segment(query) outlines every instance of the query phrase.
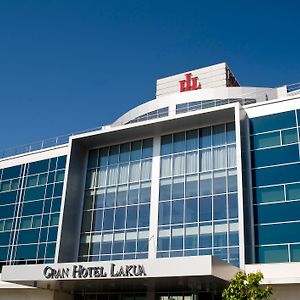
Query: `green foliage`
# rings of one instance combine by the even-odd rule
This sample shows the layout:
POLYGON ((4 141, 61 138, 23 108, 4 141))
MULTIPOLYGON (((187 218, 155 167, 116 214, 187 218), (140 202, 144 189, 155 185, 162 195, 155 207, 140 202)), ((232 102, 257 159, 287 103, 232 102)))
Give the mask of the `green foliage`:
POLYGON ((258 300, 269 299, 272 294, 272 288, 268 286, 265 288, 260 288, 259 285, 263 278, 263 274, 261 272, 253 273, 246 274, 242 272, 238 272, 235 277, 231 279, 229 286, 223 291, 222 296, 224 300, 258 300))

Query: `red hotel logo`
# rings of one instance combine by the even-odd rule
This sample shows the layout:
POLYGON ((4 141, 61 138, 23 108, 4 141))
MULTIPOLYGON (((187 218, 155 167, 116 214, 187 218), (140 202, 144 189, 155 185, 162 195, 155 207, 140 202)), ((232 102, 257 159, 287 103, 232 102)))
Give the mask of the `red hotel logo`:
POLYGON ((189 91, 194 90, 201 89, 201 85, 199 81, 198 83, 199 78, 197 77, 190 77, 193 75, 190 73, 186 74, 185 75, 186 79, 185 80, 181 80, 179 81, 180 85, 180 92, 189 91))

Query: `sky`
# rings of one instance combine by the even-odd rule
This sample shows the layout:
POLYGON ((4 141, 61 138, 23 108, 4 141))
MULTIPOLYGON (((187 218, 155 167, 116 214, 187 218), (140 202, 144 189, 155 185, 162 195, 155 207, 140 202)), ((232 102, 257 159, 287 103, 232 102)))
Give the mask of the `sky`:
POLYGON ((300 2, 295 0, 277 1, 254 1, 134 0, 0 0, 0 149, 4 149, 100 126, 111 123, 120 116, 135 106, 155 98, 156 79, 222 62, 227 63, 242 86, 260 86, 275 87, 300 82, 300 21, 299 16, 300 2))

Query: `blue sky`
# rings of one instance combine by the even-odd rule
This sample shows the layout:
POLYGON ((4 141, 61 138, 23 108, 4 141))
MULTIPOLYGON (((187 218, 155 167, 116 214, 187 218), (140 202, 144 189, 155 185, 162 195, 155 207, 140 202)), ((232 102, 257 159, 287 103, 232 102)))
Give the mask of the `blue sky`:
POLYGON ((218 1, 120 0, 116 1, 92 0, 81 1, 71 0, 1 0, 0 5, 0 149, 15 146, 61 135, 110 123, 128 110, 146 101, 154 98, 156 79, 193 69, 226 61, 242 85, 257 86, 278 86, 288 83, 300 82, 300 28, 299 13, 300 3, 296 1, 218 1))

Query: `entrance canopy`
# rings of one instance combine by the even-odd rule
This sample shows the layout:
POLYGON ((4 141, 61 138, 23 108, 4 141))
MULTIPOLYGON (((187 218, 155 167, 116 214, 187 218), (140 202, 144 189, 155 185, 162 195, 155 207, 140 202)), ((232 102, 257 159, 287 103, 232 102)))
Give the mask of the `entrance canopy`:
POLYGON ((91 292, 95 291, 108 292, 130 292, 184 290, 198 291, 203 290, 221 290, 239 269, 223 261, 211 256, 199 256, 197 257, 186 257, 138 260, 117 261, 65 263, 42 265, 26 265, 4 266, 2 272, 2 280, 5 281, 24 285, 61 291, 76 292, 87 291, 91 292))

